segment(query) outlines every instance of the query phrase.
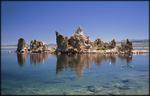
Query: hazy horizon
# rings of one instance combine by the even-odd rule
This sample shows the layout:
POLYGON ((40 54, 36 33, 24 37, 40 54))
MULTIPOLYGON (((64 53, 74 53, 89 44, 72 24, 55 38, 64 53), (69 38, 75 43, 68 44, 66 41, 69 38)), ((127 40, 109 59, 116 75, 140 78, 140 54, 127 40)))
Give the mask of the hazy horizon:
POLYGON ((148 1, 121 1, 123 2, 115 1, 106 1, 108 2, 100 1, 94 1, 90 2, 86 1, 82 2, 76 1, 69 2, 64 1, 56 2, 48 1, 50 2, 44 1, 46 2, 38 1, 39 2, 26 1, 22 2, 16 1, 11 2, 7 1, 2 1, 2 10, 1 14, 2 20, 1 24, 2 31, 1 29, 2 34, 1 45, 10 45, 17 44, 19 38, 24 38, 28 45, 32 39, 40 40, 48 44, 52 43, 56 44, 56 40, 55 31, 57 31, 62 35, 70 37, 79 25, 83 29, 85 34, 90 37, 91 40, 96 40, 94 39, 99 38, 104 41, 108 42, 115 38, 117 42, 123 40, 127 38, 132 39, 149 39, 149 22, 148 15, 149 17, 148 1))

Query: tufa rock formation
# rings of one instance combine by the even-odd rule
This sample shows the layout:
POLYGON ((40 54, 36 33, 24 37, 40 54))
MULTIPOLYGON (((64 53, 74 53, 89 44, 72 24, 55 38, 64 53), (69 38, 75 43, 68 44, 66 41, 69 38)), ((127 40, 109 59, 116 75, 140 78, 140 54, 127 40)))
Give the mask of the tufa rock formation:
MULTIPOLYGON (((117 47, 116 46, 116 42, 114 38, 111 42, 108 42, 110 43, 104 42, 99 38, 97 39, 93 42, 90 40, 88 36, 84 35, 83 31, 79 26, 77 29, 71 37, 69 38, 62 35, 57 32, 56 33, 56 40, 57 44, 56 53, 65 53, 69 54, 84 53, 94 52, 98 52, 98 50, 103 52, 108 51, 111 53, 112 52, 118 53, 117 47), (101 51, 104 50, 106 51, 101 51)), ((126 44, 122 44, 121 47, 119 45, 119 51, 122 51, 126 53, 131 53, 133 48, 132 49, 132 44, 127 38, 126 44)))
POLYGON ((112 49, 116 47, 116 43, 114 38, 110 43, 109 41, 109 43, 101 41, 102 40, 98 38, 98 40, 97 38, 94 42, 94 46, 96 47, 96 50, 105 50, 112 49))
POLYGON ((92 44, 93 44, 91 40, 89 40, 89 37, 84 35, 82 29, 79 27, 70 38, 66 37, 65 37, 57 32, 56 33, 56 37, 57 47, 56 52, 59 53, 59 52, 62 53, 71 53, 71 54, 84 52, 88 51, 91 47, 92 49, 92 44))
POLYGON ((30 42, 30 49, 28 49, 28 47, 24 39, 22 38, 21 37, 18 41, 18 45, 17 52, 19 52, 23 53, 28 51, 28 50, 32 53, 39 53, 48 52, 55 53, 56 51, 56 54, 63 53, 71 54, 82 53, 98 53, 96 52, 103 53, 132 53, 132 42, 130 42, 127 38, 126 42, 121 44, 121 46, 116 46, 116 42, 114 38, 110 43, 104 42, 99 38, 97 38, 94 42, 90 40, 89 36, 86 36, 83 32, 83 31, 79 26, 77 29, 71 37, 69 38, 60 34, 61 33, 56 32, 56 38, 57 48, 51 48, 49 49, 47 44, 45 44, 41 41, 33 40, 30 42))
POLYGON ((30 43, 30 51, 33 53, 40 53, 50 51, 48 49, 48 45, 43 43, 42 41, 32 40, 30 43))
POLYGON ((30 43, 30 49, 28 49, 28 46, 23 38, 20 38, 18 41, 17 52, 20 53, 27 53, 29 51, 31 53, 39 53, 48 52, 52 51, 53 49, 50 50, 48 47, 48 45, 43 43, 42 41, 32 40, 30 43))
POLYGON ((56 37, 57 47, 56 51, 59 52, 66 52, 68 49, 67 50, 68 46, 68 39, 69 38, 65 37, 57 32, 56 33, 56 37))
POLYGON ((122 45, 118 47, 118 51, 121 53, 128 53, 128 54, 132 53, 133 48, 132 43, 133 42, 131 42, 127 39, 126 38, 126 42, 122 42, 121 44, 122 45))
POLYGON ((18 41, 17 48, 17 52, 22 53, 29 51, 28 50, 28 46, 23 38, 20 38, 18 41))

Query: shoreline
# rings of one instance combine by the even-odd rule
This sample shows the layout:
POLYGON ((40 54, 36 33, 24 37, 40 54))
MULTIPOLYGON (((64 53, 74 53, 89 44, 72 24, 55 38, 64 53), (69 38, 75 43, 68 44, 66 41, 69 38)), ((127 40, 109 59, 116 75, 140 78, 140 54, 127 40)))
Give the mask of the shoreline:
MULTIPOLYGON (((135 49, 137 50, 132 50, 132 52, 130 53, 126 53, 122 52, 122 53, 116 51, 106 50, 95 50, 84 52, 80 52, 75 54, 104 54, 102 55, 109 54, 113 54, 111 55, 115 54, 113 55, 125 54, 123 55, 128 54, 138 54, 136 55, 145 54, 149 54, 149 50, 139 50, 135 49)), ((30 51, 23 53, 18 53, 21 54, 26 54, 24 53, 31 54, 38 54, 47 53, 52 54, 56 54, 56 53, 51 51, 51 50, 44 52, 39 53, 41 52, 39 52, 35 53, 37 52, 30 52, 30 51)), ((8 53, 12 53, 17 51, 15 50, 5 50, 6 51, 8 51, 8 53)), ((70 55, 72 53, 59 53, 62 54, 70 55)), ((9 47, 5 48, 7 49, 9 47)), ((5 51, 3 50, 0 51, 5 51)), ((3 49, 5 49, 4 47, 3 49)))

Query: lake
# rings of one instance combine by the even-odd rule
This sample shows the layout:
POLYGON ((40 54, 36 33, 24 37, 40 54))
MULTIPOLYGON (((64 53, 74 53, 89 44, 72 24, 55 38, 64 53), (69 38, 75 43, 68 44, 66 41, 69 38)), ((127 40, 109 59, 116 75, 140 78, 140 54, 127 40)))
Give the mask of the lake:
POLYGON ((141 55, 110 55, 90 54, 70 55, 72 56, 64 55, 57 55, 59 56, 44 53, 42 54, 17 54, 14 52, 10 53, 6 50, 2 49, 1 52, 1 90, 2 94, 27 95, 37 94, 54 95, 52 94, 59 95, 69 95, 74 94, 78 95, 79 94, 90 95, 94 94, 105 95, 119 94, 124 95, 149 95, 149 54, 141 55))

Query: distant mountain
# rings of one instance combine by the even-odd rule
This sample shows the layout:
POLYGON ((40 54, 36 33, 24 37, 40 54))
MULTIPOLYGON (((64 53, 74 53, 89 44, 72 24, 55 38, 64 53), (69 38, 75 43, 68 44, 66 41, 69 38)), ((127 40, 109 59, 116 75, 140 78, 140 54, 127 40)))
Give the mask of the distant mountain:
MULTIPOLYGON (((17 48, 17 45, 1 45, 1 48, 17 48)), ((47 45, 49 46, 47 47, 51 47, 55 48, 57 45, 52 43, 47 45)), ((29 46, 29 45, 28 44, 28 46, 29 46)))
MULTIPOLYGON (((132 42, 134 50, 135 49, 140 48, 144 48, 148 49, 149 47, 149 42, 150 44, 149 39, 130 39, 128 40, 132 42)), ((120 42, 117 42, 117 44, 120 44, 121 42, 125 42, 125 40, 121 40, 120 42)))
POLYGON ((1 45, 1 48, 17 48, 17 45, 1 45))
MULTIPOLYGON (((131 41, 133 43, 138 43, 145 42, 149 42, 149 39, 129 39, 129 41, 131 41)), ((125 42, 127 40, 122 40, 119 42, 125 42)))
POLYGON ((148 44, 149 40, 148 39, 144 39, 142 40, 130 40, 131 42, 136 43, 146 43, 147 42, 148 44))
POLYGON ((48 47, 52 47, 54 48, 58 45, 54 44, 48 44, 48 47))

